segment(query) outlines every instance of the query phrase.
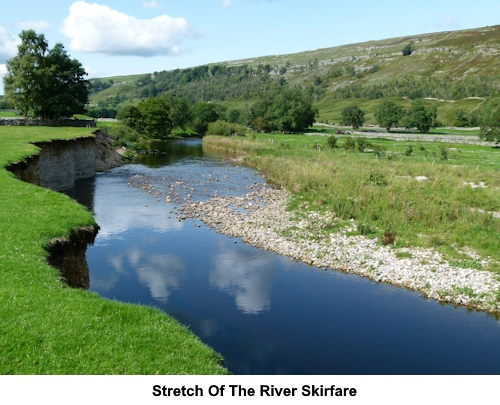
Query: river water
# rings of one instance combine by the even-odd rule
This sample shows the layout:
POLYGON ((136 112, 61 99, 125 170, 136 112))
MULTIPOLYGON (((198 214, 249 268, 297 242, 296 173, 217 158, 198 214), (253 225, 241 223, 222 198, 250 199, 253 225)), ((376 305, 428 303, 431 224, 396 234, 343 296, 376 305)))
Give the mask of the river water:
POLYGON ((101 228, 94 245, 88 248, 87 259, 90 270, 90 290, 110 299, 158 307, 186 325, 206 343, 222 354, 230 371, 235 374, 500 374, 500 323, 492 316, 426 299, 417 293, 330 269, 324 271, 242 243, 240 239, 227 237, 207 228, 200 221, 189 219, 181 221, 175 215, 184 198, 194 201, 216 195, 241 195, 265 181, 255 171, 235 164, 225 157, 203 152, 199 139, 159 145, 160 154, 142 156, 135 163, 100 174, 93 179, 81 181, 67 193, 90 208, 101 228))

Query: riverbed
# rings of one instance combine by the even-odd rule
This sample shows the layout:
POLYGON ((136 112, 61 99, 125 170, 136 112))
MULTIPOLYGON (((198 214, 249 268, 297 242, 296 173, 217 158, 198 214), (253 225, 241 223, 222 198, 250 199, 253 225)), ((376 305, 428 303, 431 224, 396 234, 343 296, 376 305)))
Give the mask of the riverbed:
POLYGON ((443 304, 410 290, 329 268, 324 270, 245 243, 241 238, 225 236, 198 220, 185 217, 181 208, 184 204, 206 202, 221 197, 240 197, 269 187, 259 174, 223 156, 203 152, 200 140, 191 140, 159 145, 157 154, 142 156, 135 163, 105 172, 93 179, 82 181, 68 193, 92 209, 100 229, 94 245, 86 251, 90 272, 90 289, 106 298, 158 307, 186 325, 206 343, 224 356, 228 369, 235 374, 496 374, 500 372, 500 324, 493 316, 473 310, 443 304))

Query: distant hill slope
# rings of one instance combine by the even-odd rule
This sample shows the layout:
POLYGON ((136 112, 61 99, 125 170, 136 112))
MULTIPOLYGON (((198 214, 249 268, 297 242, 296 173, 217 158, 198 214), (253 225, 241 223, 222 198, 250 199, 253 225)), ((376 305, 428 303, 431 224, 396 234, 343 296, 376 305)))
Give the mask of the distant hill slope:
MULTIPOLYGON (((467 114, 482 104, 483 98, 491 99, 500 95, 500 25, 474 29, 426 34, 375 41, 285 55, 270 56, 225 62, 185 69, 150 73, 142 75, 96 79, 92 80, 91 105, 119 108, 124 105, 136 103, 148 97, 168 94, 185 97, 192 102, 202 101, 224 102, 231 106, 238 108, 262 95, 267 91, 285 86, 300 86, 313 97, 320 110, 320 118, 326 120, 338 118, 338 106, 358 99, 370 108, 379 104, 368 101, 389 98, 401 99, 432 98, 444 101, 463 100, 456 105, 463 105, 467 114), (402 49, 411 43, 412 53, 403 57, 402 49)), ((441 118, 449 119, 448 113, 441 118)))

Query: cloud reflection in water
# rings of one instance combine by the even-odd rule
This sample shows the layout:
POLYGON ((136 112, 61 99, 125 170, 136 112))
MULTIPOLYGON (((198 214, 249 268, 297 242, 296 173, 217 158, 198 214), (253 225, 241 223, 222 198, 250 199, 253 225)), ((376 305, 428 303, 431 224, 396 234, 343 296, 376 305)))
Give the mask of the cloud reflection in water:
POLYGON ((251 252, 239 249, 222 251, 214 257, 214 268, 209 277, 210 285, 228 293, 230 295, 235 297, 235 302, 238 309, 246 314, 258 314, 263 311, 268 311, 271 307, 271 291, 273 279, 273 275, 272 266, 273 258, 265 255, 255 255, 255 251, 251 252))

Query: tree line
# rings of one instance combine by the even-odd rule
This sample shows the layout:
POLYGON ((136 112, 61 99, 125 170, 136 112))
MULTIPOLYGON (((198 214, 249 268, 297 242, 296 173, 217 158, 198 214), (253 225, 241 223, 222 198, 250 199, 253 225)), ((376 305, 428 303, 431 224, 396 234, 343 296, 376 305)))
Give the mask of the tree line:
MULTIPOLYGON (((379 105, 374 114, 376 120, 378 124, 389 132, 391 128, 400 124, 408 129, 416 128, 419 132, 424 133, 429 132, 430 128, 441 126, 437 119, 437 109, 435 106, 431 107, 426 107, 423 99, 417 99, 412 102, 411 106, 407 109, 391 101, 385 101, 379 105)), ((480 116, 472 115, 468 118, 462 110, 456 110, 456 120, 463 124, 469 119, 475 119, 474 123, 480 125, 481 131, 480 137, 488 141, 500 143, 500 102, 495 100, 487 105, 484 111, 480 116)), ((365 112, 361 110, 358 106, 352 105, 343 109, 342 114, 342 124, 352 126, 353 129, 358 129, 365 123, 365 112)))

